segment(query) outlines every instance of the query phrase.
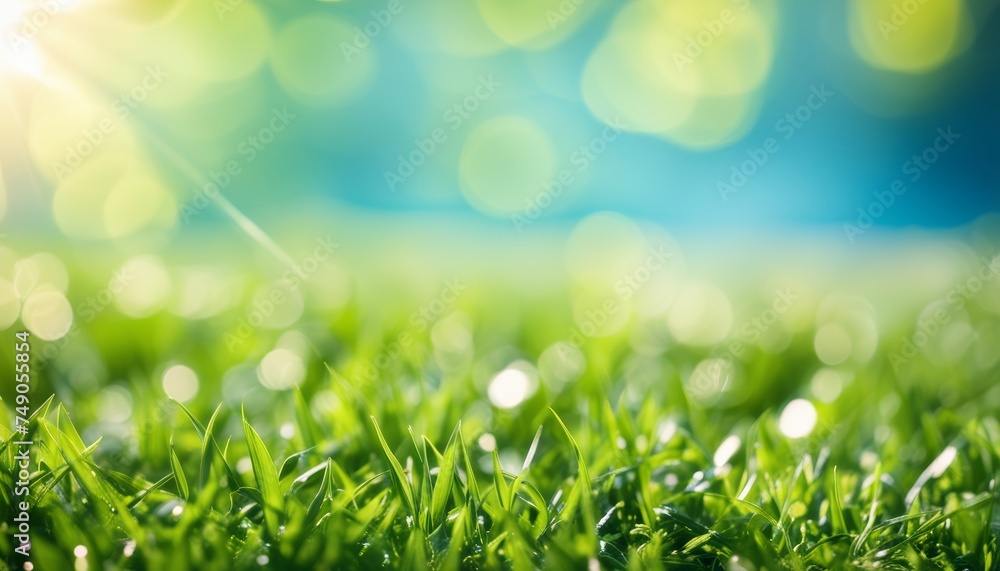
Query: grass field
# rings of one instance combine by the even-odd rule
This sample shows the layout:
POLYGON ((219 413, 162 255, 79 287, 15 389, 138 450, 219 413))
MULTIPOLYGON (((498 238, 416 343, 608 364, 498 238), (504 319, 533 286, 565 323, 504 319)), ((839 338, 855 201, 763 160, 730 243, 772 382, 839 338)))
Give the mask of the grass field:
POLYGON ((749 0, 0 0, 0 340, 0 571, 441 570, 1000 571, 1000 169, 1000 0, 851 0, 839 3, 749 0))
MULTIPOLYGON (((720 352, 670 342, 647 348, 656 336, 641 319, 608 335, 553 345, 567 319, 554 303, 516 309, 468 294, 446 313, 425 322, 398 317, 372 335, 359 307, 347 306, 333 320, 314 316, 261 352, 263 332, 231 354, 217 331, 162 315, 133 323, 107 312, 88 325, 97 349, 78 353, 71 343, 34 374, 30 490, 31 560, 35 569, 729 569, 996 569, 998 553, 997 475, 1000 455, 995 359, 933 360, 920 355, 896 372, 890 361, 894 341, 885 341, 864 366, 825 366, 815 357, 815 328, 793 332, 775 355, 752 343, 731 368, 709 366, 720 352), (171 358, 185 360, 191 368, 167 368, 171 358)), ((0 503, 4 514, 16 513, 19 434, 13 433, 15 404, 9 397, 0 410, 0 503)), ((10 569, 21 568, 9 516, 4 518, 0 547, 10 569)), ((972 326, 990 323, 988 316, 970 312, 972 326)), ((38 365, 45 344, 33 341, 38 365)), ((893 340, 911 332, 904 329, 882 337, 893 340)))

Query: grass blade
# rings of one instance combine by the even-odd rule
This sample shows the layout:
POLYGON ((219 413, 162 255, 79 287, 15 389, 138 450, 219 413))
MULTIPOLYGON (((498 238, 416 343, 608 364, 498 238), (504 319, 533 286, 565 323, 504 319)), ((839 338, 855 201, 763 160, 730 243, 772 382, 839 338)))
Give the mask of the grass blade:
POLYGON ((447 502, 451 496, 455 478, 457 447, 456 441, 459 436, 457 430, 452 433, 441 459, 431 499, 431 524, 436 527, 444 523, 444 518, 447 511, 447 502))
POLYGON ((493 470, 494 486, 500 507, 503 509, 509 509, 509 493, 507 483, 501 467, 497 451, 493 450, 492 454, 493 470))
POLYGON ((173 441, 171 438, 169 449, 169 458, 172 471, 180 496, 186 501, 190 499, 190 494, 187 480, 183 471, 181 463, 176 453, 173 441))
POLYGON ((578 471, 576 486, 580 487, 579 507, 581 511, 586 530, 592 534, 589 541, 590 556, 594 557, 597 553, 597 539, 594 533, 596 526, 596 517, 594 512, 592 486, 587 467, 587 463, 583 453, 569 429, 554 409, 549 408, 563 430, 575 453, 578 471))
POLYGON ((243 424, 247 447, 250 455, 255 483, 263 501, 263 505, 266 529, 271 536, 277 538, 283 510, 283 497, 280 490, 277 470, 267 448, 257 433, 247 421, 244 413, 243 418, 243 424))
POLYGON ((383 456, 389 467, 389 472, 393 485, 397 493, 404 501, 408 513, 416 522, 417 513, 412 490, 406 477, 404 470, 399 462, 391 451, 374 416, 369 417, 374 426, 383 456))
POLYGON ((841 534, 847 532, 843 510, 843 504, 840 489, 840 485, 838 473, 838 469, 835 465, 832 473, 833 483, 832 481, 833 492, 830 501, 831 522, 834 534, 841 534))

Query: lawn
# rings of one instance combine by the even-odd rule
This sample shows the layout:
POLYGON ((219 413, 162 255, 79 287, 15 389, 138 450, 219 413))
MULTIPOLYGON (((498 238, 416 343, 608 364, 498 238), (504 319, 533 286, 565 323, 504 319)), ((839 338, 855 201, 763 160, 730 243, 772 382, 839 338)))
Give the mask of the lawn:
POLYGON ((1000 570, 1000 259, 999 172, 1000 1, 552 0, 0 0, 0 126, 0 571, 390 570, 1000 570))
MULTIPOLYGON (((496 301, 469 294, 427 323, 402 312, 373 335, 360 306, 346 306, 334 318, 315 315, 273 342, 261 331, 238 354, 229 353, 218 332, 228 323, 193 325, 165 314, 130 324, 107 310, 88 325, 95 347, 78 352, 72 342, 43 364, 44 343, 33 339, 30 480, 19 483, 16 404, 10 396, 0 409, 0 504, 5 515, 16 513, 18 485, 30 488, 30 559, 35 569, 729 569, 995 569, 998 555, 997 475, 1000 456, 995 363, 985 368, 916 357, 908 368, 890 365, 891 341, 885 341, 864 366, 825 367, 815 356, 815 329, 796 332, 776 355, 753 344, 728 366, 717 350, 669 342, 656 351, 641 349, 642 323, 634 322, 609 335, 553 344, 567 319, 558 302, 517 307, 510 298, 499 305, 508 316, 500 323, 496 301), (163 369, 174 358, 191 366, 163 369)), ((0 549, 11 570, 22 566, 10 517, 5 517, 0 549)))

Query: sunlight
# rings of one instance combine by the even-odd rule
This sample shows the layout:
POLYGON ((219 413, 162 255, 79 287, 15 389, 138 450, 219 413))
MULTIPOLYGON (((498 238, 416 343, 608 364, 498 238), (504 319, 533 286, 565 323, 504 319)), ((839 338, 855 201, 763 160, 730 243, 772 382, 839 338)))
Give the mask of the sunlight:
POLYGON ((35 40, 44 29, 66 6, 65 0, 61 3, 56 1, 37 3, 27 0, 5 0, 0 7, 0 31, 3 35, 6 44, 0 59, 0 74, 17 73, 25 74, 35 77, 41 77, 43 70, 43 60, 35 40))

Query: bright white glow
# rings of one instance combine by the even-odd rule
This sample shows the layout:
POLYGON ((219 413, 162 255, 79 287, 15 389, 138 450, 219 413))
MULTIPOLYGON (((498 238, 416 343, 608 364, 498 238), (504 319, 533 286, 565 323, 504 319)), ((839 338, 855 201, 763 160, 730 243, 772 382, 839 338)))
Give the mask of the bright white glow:
POLYGON ((52 4, 27 0, 4 0, 0 5, 0 33, 3 37, 3 45, 0 49, 0 69, 17 71, 37 77, 41 76, 43 68, 42 58, 35 40, 62 9, 62 2, 52 4), (56 10, 52 10, 49 6, 56 6, 56 10))
POLYGON ((305 367, 301 358, 290 350, 283 348, 278 348, 265 355, 257 369, 258 378, 265 387, 274 390, 285 390, 290 389, 300 383, 305 378, 305 367))
POLYGON ((19 52, 12 54, 8 51, 9 60, 17 70, 33 77, 42 77, 44 70, 44 64, 42 56, 37 45, 29 40, 25 40, 29 42, 23 45, 19 52))
POLYGON ((507 368, 493 377, 488 388, 488 396, 491 402, 499 408, 508 409, 516 407, 528 397, 531 391, 531 380, 525 372, 516 368, 507 368))
POLYGON ((815 408, 810 401, 803 399, 796 399, 787 404, 781 414, 779 420, 779 430, 785 435, 790 438, 802 438, 810 434, 813 430, 816 424, 818 417, 815 408))
POLYGON ((188 401, 198 394, 199 386, 199 382, 196 373, 188 367, 183 365, 174 365, 166 370, 163 375, 162 386, 165 393, 170 397, 182 402, 188 401))
POLYGON ((731 435, 725 439, 716 451, 713 457, 713 462, 716 468, 726 465, 739 449, 741 442, 740 438, 735 435, 731 435))
POLYGON ((83 545, 77 545, 74 549, 73 553, 76 557, 81 558, 86 557, 88 553, 88 549, 83 545))
POLYGON ((33 5, 29 2, 21 0, 8 0, 0 4, 0 29, 5 36, 9 33, 19 33, 22 26, 25 22, 30 8, 33 5))

